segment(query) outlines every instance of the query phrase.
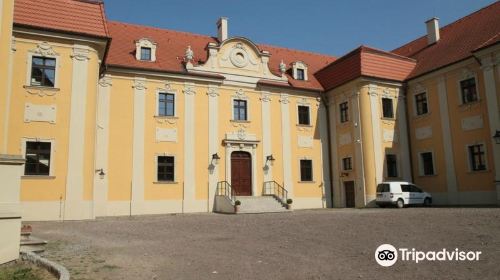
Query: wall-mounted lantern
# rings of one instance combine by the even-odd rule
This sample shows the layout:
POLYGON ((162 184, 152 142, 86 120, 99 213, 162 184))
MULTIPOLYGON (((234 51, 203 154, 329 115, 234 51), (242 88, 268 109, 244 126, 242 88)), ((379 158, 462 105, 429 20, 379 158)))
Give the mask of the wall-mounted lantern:
POLYGON ((95 172, 98 173, 98 174, 102 180, 106 174, 104 172, 102 168, 100 169, 96 169, 95 172))
POLYGON ((216 164, 218 164, 220 160, 220 156, 216 153, 212 155, 212 164, 218 165, 216 164))
POLYGON ((494 141, 495 139, 496 144, 500 144, 500 130, 496 130, 495 136, 494 134, 493 136, 494 141))
POLYGON ((269 154, 266 158, 266 164, 264 165, 267 165, 268 161, 272 167, 274 160, 275 162, 275 159, 272 154, 270 156, 269 154))

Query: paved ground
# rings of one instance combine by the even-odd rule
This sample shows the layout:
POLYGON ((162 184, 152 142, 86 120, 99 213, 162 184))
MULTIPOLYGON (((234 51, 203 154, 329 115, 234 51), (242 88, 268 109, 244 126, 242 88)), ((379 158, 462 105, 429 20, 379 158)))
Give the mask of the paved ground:
POLYGON ((404 279, 500 279, 500 208, 410 208, 408 209, 316 210, 287 213, 244 215, 195 214, 102 219, 96 221, 74 222, 45 222, 33 223, 34 234, 50 241, 46 256, 67 266, 72 274, 72 279, 263 279, 376 279, 400 277, 404 279), (418 264, 398 261, 394 266, 386 268, 379 266, 374 259, 375 248, 384 243, 426 251, 431 250, 454 249, 482 251, 479 262, 422 262, 418 264))

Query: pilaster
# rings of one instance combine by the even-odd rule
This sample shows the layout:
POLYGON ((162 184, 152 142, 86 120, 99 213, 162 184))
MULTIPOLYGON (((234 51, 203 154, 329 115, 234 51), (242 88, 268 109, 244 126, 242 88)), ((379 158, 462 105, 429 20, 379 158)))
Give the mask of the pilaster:
POLYGON ((94 178, 94 216, 107 216, 106 205, 107 205, 108 183, 108 164, 109 142, 109 121, 110 97, 112 86, 112 81, 110 76, 105 76, 99 80, 98 88, 97 107, 96 139, 95 156, 95 166, 96 170, 94 178), (100 168, 105 174, 101 179, 100 172, 100 168))
MULTIPOLYGON (((494 57, 490 56, 481 60, 485 86, 486 104, 487 104, 490 133, 491 136, 495 135, 497 130, 500 130, 500 115, 498 105, 497 92, 495 80, 495 69, 498 64, 494 59, 494 57)), ((500 204, 500 144, 496 144, 493 140, 492 146, 493 156, 494 160, 495 182, 497 197, 497 204, 500 204)), ((500 74, 499 77, 500 80, 500 74)))
POLYGON ((69 220, 88 219, 93 218, 90 207, 83 201, 84 173, 84 162, 85 158, 84 154, 85 138, 85 126, 88 88, 89 54, 88 47, 75 44, 72 52, 73 66, 70 111, 68 160, 66 184, 66 198, 64 219, 69 220))
POLYGON ((264 182, 273 180, 272 171, 272 167, 269 162, 267 162, 267 156, 271 155, 272 153, 271 125, 271 98, 269 92, 262 92, 261 99, 260 97, 261 103, 262 127, 262 137, 263 157, 262 162, 266 163, 264 167, 264 182))
POLYGON ((133 132, 132 173, 131 214, 141 214, 144 201, 144 167, 145 161, 144 156, 145 134, 145 114, 146 92, 147 89, 146 84, 146 78, 136 77, 133 83, 134 94, 133 115, 133 132))
POLYGON ((283 144, 282 142, 283 168, 284 187, 288 192, 288 197, 293 198, 294 194, 293 190, 292 167, 291 144, 291 133, 290 129, 291 123, 290 119, 289 98, 289 94, 281 94, 280 98, 281 110, 281 122, 282 136, 283 144))
POLYGON ((217 86, 209 86, 207 93, 208 97, 209 115, 208 121, 209 131, 209 152, 208 156, 209 170, 209 207, 208 211, 210 212, 215 210, 214 207, 214 202, 219 174, 219 167, 212 159, 212 155, 218 153, 219 148, 218 125, 218 114, 219 90, 217 86))
POLYGON ((453 150, 451 136, 450 120, 449 115, 447 96, 446 81, 445 77, 438 77, 438 92, 441 122, 443 141, 443 149, 445 157, 446 167, 447 188, 448 192, 448 204, 458 204, 457 183, 454 162, 453 150))
POLYGON ((196 92, 194 83, 190 83, 186 82, 184 86, 184 121, 185 119, 184 128, 184 181, 183 212, 197 212, 195 192, 196 192, 195 159, 195 96, 196 92))

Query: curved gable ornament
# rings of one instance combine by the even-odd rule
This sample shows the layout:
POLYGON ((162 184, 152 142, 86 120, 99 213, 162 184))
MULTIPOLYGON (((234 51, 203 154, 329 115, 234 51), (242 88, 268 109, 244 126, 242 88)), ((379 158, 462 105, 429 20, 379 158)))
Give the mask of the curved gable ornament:
POLYGON ((285 84, 289 79, 280 73, 276 75, 270 71, 268 63, 270 55, 268 51, 261 51, 254 43, 247 39, 242 37, 234 37, 224 41, 220 44, 212 43, 207 44, 208 58, 204 64, 196 65, 196 66, 191 63, 186 63, 186 71, 194 73, 203 73, 218 74, 225 77, 225 82, 235 82, 255 85, 260 80, 266 80, 285 84))
POLYGON ((36 49, 31 50, 30 52, 43 56, 55 56, 59 55, 59 54, 55 52, 52 46, 47 42, 42 42, 38 44, 36 49))

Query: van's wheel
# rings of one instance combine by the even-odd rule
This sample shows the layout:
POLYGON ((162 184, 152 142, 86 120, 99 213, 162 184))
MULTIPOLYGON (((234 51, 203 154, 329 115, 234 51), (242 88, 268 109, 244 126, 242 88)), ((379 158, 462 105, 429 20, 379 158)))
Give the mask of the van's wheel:
POLYGON ((423 205, 425 206, 423 207, 428 207, 431 205, 431 201, 430 198, 425 198, 424 201, 423 205))
POLYGON ((398 199, 397 204, 396 204, 398 208, 403 208, 404 206, 404 201, 402 199, 398 199))

